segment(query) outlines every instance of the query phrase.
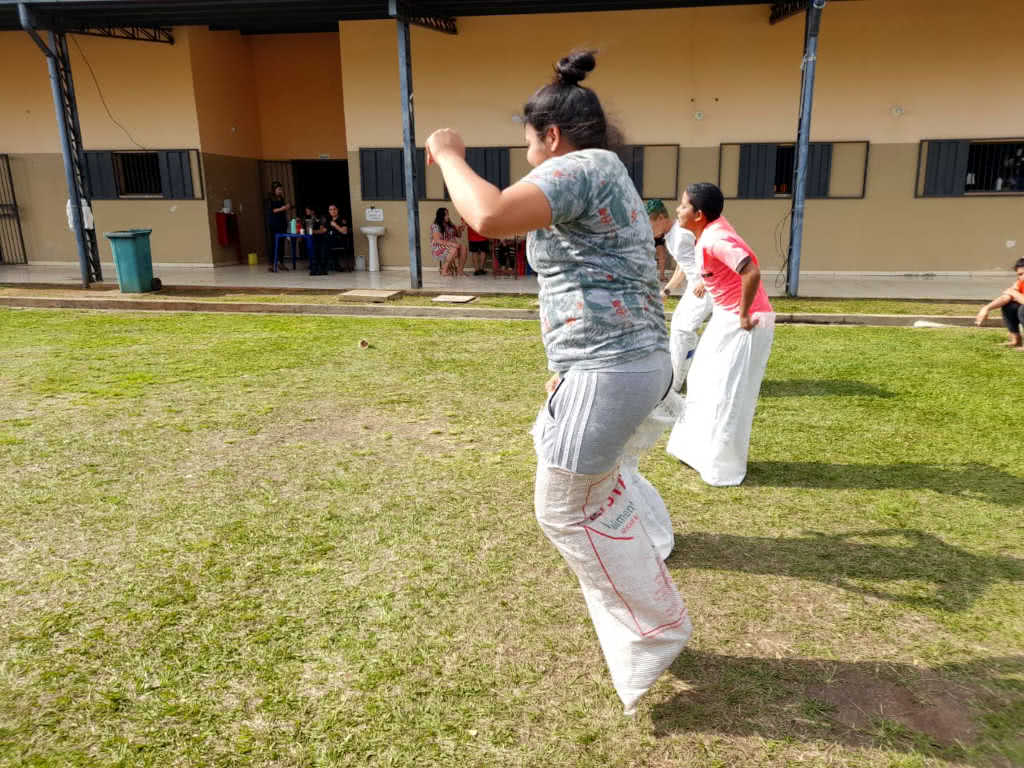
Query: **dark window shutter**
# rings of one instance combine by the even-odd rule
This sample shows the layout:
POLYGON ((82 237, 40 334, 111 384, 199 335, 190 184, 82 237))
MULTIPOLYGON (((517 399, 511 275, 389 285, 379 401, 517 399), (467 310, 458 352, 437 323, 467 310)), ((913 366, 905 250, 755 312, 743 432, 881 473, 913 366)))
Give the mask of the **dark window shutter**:
POLYGON ((777 144, 742 144, 740 148, 740 155, 738 189, 738 198, 770 198, 774 196, 777 144))
POLYGON ((416 189, 416 200, 422 200, 426 199, 426 168, 425 151, 422 147, 415 150, 416 158, 416 167, 415 171, 416 175, 415 181, 416 189))
POLYGON ((404 172, 404 152, 401 148, 393 149, 381 150, 388 157, 388 165, 390 172, 390 195, 387 199, 396 200, 405 200, 404 172))
POLYGON ((472 147, 466 149, 466 162, 480 176, 501 189, 506 188, 509 184, 510 165, 508 148, 502 147, 472 147))
POLYGON ((924 196, 956 196, 965 194, 969 146, 969 142, 957 140, 945 140, 941 141, 929 141, 928 146, 924 192, 924 196))
POLYGON ((618 148, 616 151, 626 168, 627 172, 641 198, 643 194, 643 161, 644 153, 642 145, 626 145, 618 148))
POLYGON ((167 199, 193 199, 194 195, 189 151, 162 151, 158 153, 162 196, 167 199))
POLYGON ((832 144, 816 142, 809 145, 806 197, 811 198, 827 198, 829 193, 832 150, 832 144))
POLYGON ((372 201, 378 199, 377 191, 376 166, 374 151, 369 149, 360 149, 359 153, 360 167, 360 178, 361 196, 364 201, 372 201))
POLYGON ((367 201, 384 200, 404 200, 404 181, 403 150, 399 148, 384 148, 382 149, 360 149, 360 184, 362 198, 367 201))
POLYGON ((85 151, 86 170, 91 199, 118 199, 118 194, 113 165, 113 153, 108 151, 85 151))

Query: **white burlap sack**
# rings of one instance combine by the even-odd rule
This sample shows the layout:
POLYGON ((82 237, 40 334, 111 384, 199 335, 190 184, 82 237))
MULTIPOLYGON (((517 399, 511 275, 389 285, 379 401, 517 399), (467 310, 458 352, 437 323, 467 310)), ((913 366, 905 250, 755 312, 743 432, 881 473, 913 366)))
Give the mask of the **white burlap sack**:
POLYGON ((759 392, 773 342, 775 313, 755 313, 759 324, 749 331, 741 329, 737 315, 716 307, 711 320, 704 332, 687 382, 687 395, 682 415, 673 428, 667 446, 667 452, 697 470, 706 484, 717 486, 739 485, 745 477, 751 429, 759 392))
POLYGON ((636 703, 684 648, 692 629, 686 608, 648 532, 649 504, 658 494, 648 483, 643 491, 630 473, 620 473, 618 466, 605 475, 579 475, 547 464, 539 457, 535 493, 535 507, 538 523, 578 577, 614 685, 628 715, 635 712, 636 703))
POLYGON ((639 496, 642 502, 639 506, 645 526, 655 548, 663 560, 668 558, 674 546, 674 535, 671 519, 665 504, 659 493, 639 472, 638 465, 640 458, 654 447, 663 434, 675 424, 683 410, 683 400, 677 392, 671 391, 640 426, 625 446, 621 466, 623 476, 639 496))

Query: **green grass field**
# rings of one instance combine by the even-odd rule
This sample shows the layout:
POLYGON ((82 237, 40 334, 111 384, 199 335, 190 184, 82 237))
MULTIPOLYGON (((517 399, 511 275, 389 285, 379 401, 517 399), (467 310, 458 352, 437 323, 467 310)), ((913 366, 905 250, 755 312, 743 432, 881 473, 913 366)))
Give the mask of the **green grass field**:
POLYGON ((657 448, 640 466, 668 502, 676 530, 676 550, 667 562, 695 620, 692 644, 642 701, 636 719, 623 718, 574 578, 538 528, 532 512, 533 450, 528 434, 547 376, 536 323, 0 310, 0 766, 697 766, 1012 766, 1024 764, 1024 472, 1019 441, 1024 354, 1000 349, 1001 331, 779 326, 754 426, 748 479, 739 489, 712 489, 657 448))

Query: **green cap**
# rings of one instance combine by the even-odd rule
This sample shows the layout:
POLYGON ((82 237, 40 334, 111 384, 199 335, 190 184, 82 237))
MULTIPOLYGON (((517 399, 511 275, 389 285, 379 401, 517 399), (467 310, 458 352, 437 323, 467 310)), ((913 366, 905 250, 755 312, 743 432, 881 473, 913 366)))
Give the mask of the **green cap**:
POLYGON ((659 199, 653 199, 646 201, 645 207, 649 217, 668 217, 669 214, 663 201, 659 199))

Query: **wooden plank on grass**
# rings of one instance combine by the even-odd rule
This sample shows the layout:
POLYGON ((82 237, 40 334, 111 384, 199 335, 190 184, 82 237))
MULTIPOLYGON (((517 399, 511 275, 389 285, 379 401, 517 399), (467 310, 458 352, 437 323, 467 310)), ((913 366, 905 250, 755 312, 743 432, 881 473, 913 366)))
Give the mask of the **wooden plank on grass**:
POLYGON ((475 300, 477 296, 471 295, 443 294, 432 298, 433 302, 462 304, 471 302, 475 300))
POLYGON ((355 289, 340 294, 339 299, 343 301, 382 303, 402 295, 402 290, 355 289))

